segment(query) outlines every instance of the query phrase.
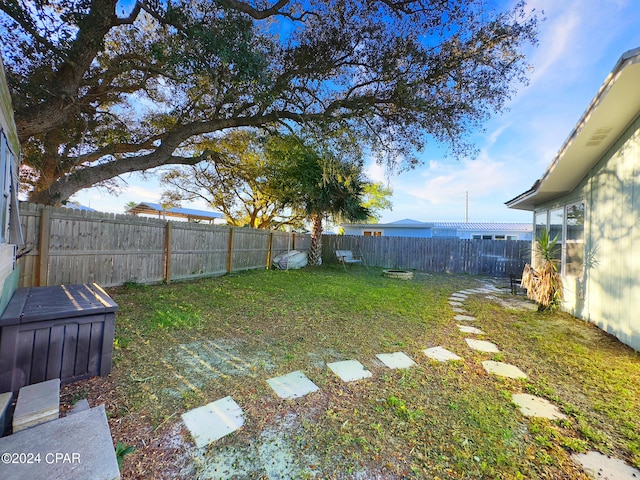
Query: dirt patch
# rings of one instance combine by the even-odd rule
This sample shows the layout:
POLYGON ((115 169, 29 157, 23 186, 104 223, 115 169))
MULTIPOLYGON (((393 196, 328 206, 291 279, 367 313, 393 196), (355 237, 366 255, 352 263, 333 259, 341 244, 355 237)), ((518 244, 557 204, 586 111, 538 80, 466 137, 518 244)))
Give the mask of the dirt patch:
POLYGON ((506 309, 532 311, 536 311, 538 307, 534 302, 525 298, 511 295, 504 295, 500 296, 494 295, 488 295, 483 297, 492 302, 497 303, 506 309))

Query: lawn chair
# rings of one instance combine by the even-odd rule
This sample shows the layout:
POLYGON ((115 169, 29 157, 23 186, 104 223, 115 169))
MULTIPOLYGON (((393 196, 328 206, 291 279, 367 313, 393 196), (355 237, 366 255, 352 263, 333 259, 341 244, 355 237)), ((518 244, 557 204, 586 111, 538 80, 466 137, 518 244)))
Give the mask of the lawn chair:
POLYGON ((336 250, 335 252, 338 260, 343 266, 346 272, 346 264, 352 264, 361 263, 365 265, 363 257, 360 255, 354 255, 351 250, 336 250))

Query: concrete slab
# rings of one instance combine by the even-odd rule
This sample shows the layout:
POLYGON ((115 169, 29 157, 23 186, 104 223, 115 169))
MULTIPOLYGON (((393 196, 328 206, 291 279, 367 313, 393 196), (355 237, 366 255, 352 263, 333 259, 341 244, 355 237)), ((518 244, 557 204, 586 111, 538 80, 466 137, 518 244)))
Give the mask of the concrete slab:
POLYGON ((517 367, 513 365, 502 362, 490 361, 483 361, 482 364, 485 369, 488 373, 515 379, 524 378, 528 376, 517 367))
POLYGON ((396 352, 391 354, 377 354, 376 357, 381 361, 388 367, 392 369, 407 369, 417 364, 408 356, 402 352, 396 352))
POLYGON ((458 292, 458 293, 466 295, 473 295, 475 292, 473 290, 469 290, 469 289, 467 290, 462 290, 458 292))
POLYGON ((450 301, 448 302, 451 307, 462 307, 463 305, 464 304, 458 301, 450 301))
POLYGON ((54 479, 77 480, 119 480, 120 476, 111 435, 107 421, 104 404, 92 409, 42 424, 0 439, 0 455, 3 459, 5 454, 16 453, 33 454, 33 463, 4 463, 1 468, 3 480, 50 480, 54 479))
POLYGON ((193 438, 197 447, 202 448, 219 439, 233 432, 239 428, 244 424, 243 412, 240 406, 229 396, 228 396, 182 414, 182 418, 193 438))
POLYGON ((349 360, 345 361, 340 361, 327 364, 327 367, 330 369, 344 381, 347 382, 354 381, 366 378, 371 377, 372 373, 364 367, 361 363, 356 360, 349 360))
POLYGON ((266 381, 280 398, 298 398, 315 391, 319 390, 319 387, 316 385, 300 371, 295 371, 286 375, 269 379, 266 381))
POLYGON ((563 419, 567 418, 566 415, 561 412, 558 407, 546 399, 528 394, 520 393, 522 394, 512 394, 512 402, 517 405, 522 414, 529 417, 539 417, 553 420, 556 419, 563 419))
POLYGON ((454 320, 459 321, 472 321, 476 320, 476 317, 469 315, 456 315, 454 318, 454 320))
POLYGON ((462 360, 462 358, 450 351, 441 346, 436 346, 438 347, 433 347, 423 350, 423 353, 430 358, 442 362, 462 360))
POLYGON ((468 295, 463 293, 457 292, 456 293, 452 293, 450 296, 450 298, 459 298, 463 300, 467 299, 468 297, 468 295))
POLYGON ((591 451, 584 454, 573 454, 572 459, 581 466, 590 477, 594 479, 607 480, 637 480, 640 476, 640 470, 632 467, 621 460, 607 456, 595 451, 591 451))
POLYGON ((19 392, 14 413, 13 424, 13 431, 14 433, 42 423, 57 419, 59 415, 60 383, 60 379, 54 379, 47 381, 22 387, 19 392))
POLYGON ((12 392, 8 392, 0 394, 0 437, 4 435, 10 423, 10 413, 13 396, 12 392))
POLYGON ((68 414, 75 414, 89 409, 90 407, 87 399, 85 398, 76 402, 69 411, 68 414))
POLYGON ((491 342, 482 340, 473 339, 465 338, 466 342, 471 349, 478 351, 490 353, 499 353, 500 351, 496 345, 491 342))
POLYGON ((453 312, 461 314, 468 314, 467 310, 466 310, 463 308, 457 307, 453 307, 452 310, 453 312))
POLYGON ((475 327, 470 326, 466 325, 457 325, 457 326, 460 331, 464 333, 479 334, 486 334, 482 330, 475 327))

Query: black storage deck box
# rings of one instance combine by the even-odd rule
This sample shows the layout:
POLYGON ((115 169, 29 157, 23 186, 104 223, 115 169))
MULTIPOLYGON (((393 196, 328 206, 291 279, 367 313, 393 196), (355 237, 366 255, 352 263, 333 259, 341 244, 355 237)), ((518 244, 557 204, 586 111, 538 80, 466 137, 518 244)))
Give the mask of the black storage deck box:
POLYGON ((15 292, 0 320, 0 392, 17 391, 23 386, 59 377, 62 382, 71 382, 98 375, 107 375, 111 370, 116 311, 118 306, 101 287, 95 284, 91 285, 77 285, 22 288, 15 292))

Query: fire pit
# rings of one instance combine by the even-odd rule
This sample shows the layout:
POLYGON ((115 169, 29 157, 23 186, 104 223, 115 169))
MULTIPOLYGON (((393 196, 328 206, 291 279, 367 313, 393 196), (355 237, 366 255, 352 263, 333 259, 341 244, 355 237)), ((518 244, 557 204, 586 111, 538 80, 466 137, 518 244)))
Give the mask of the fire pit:
POLYGON ((400 279, 407 280, 412 279, 414 275, 412 271, 392 269, 382 271, 383 275, 388 278, 400 279))

